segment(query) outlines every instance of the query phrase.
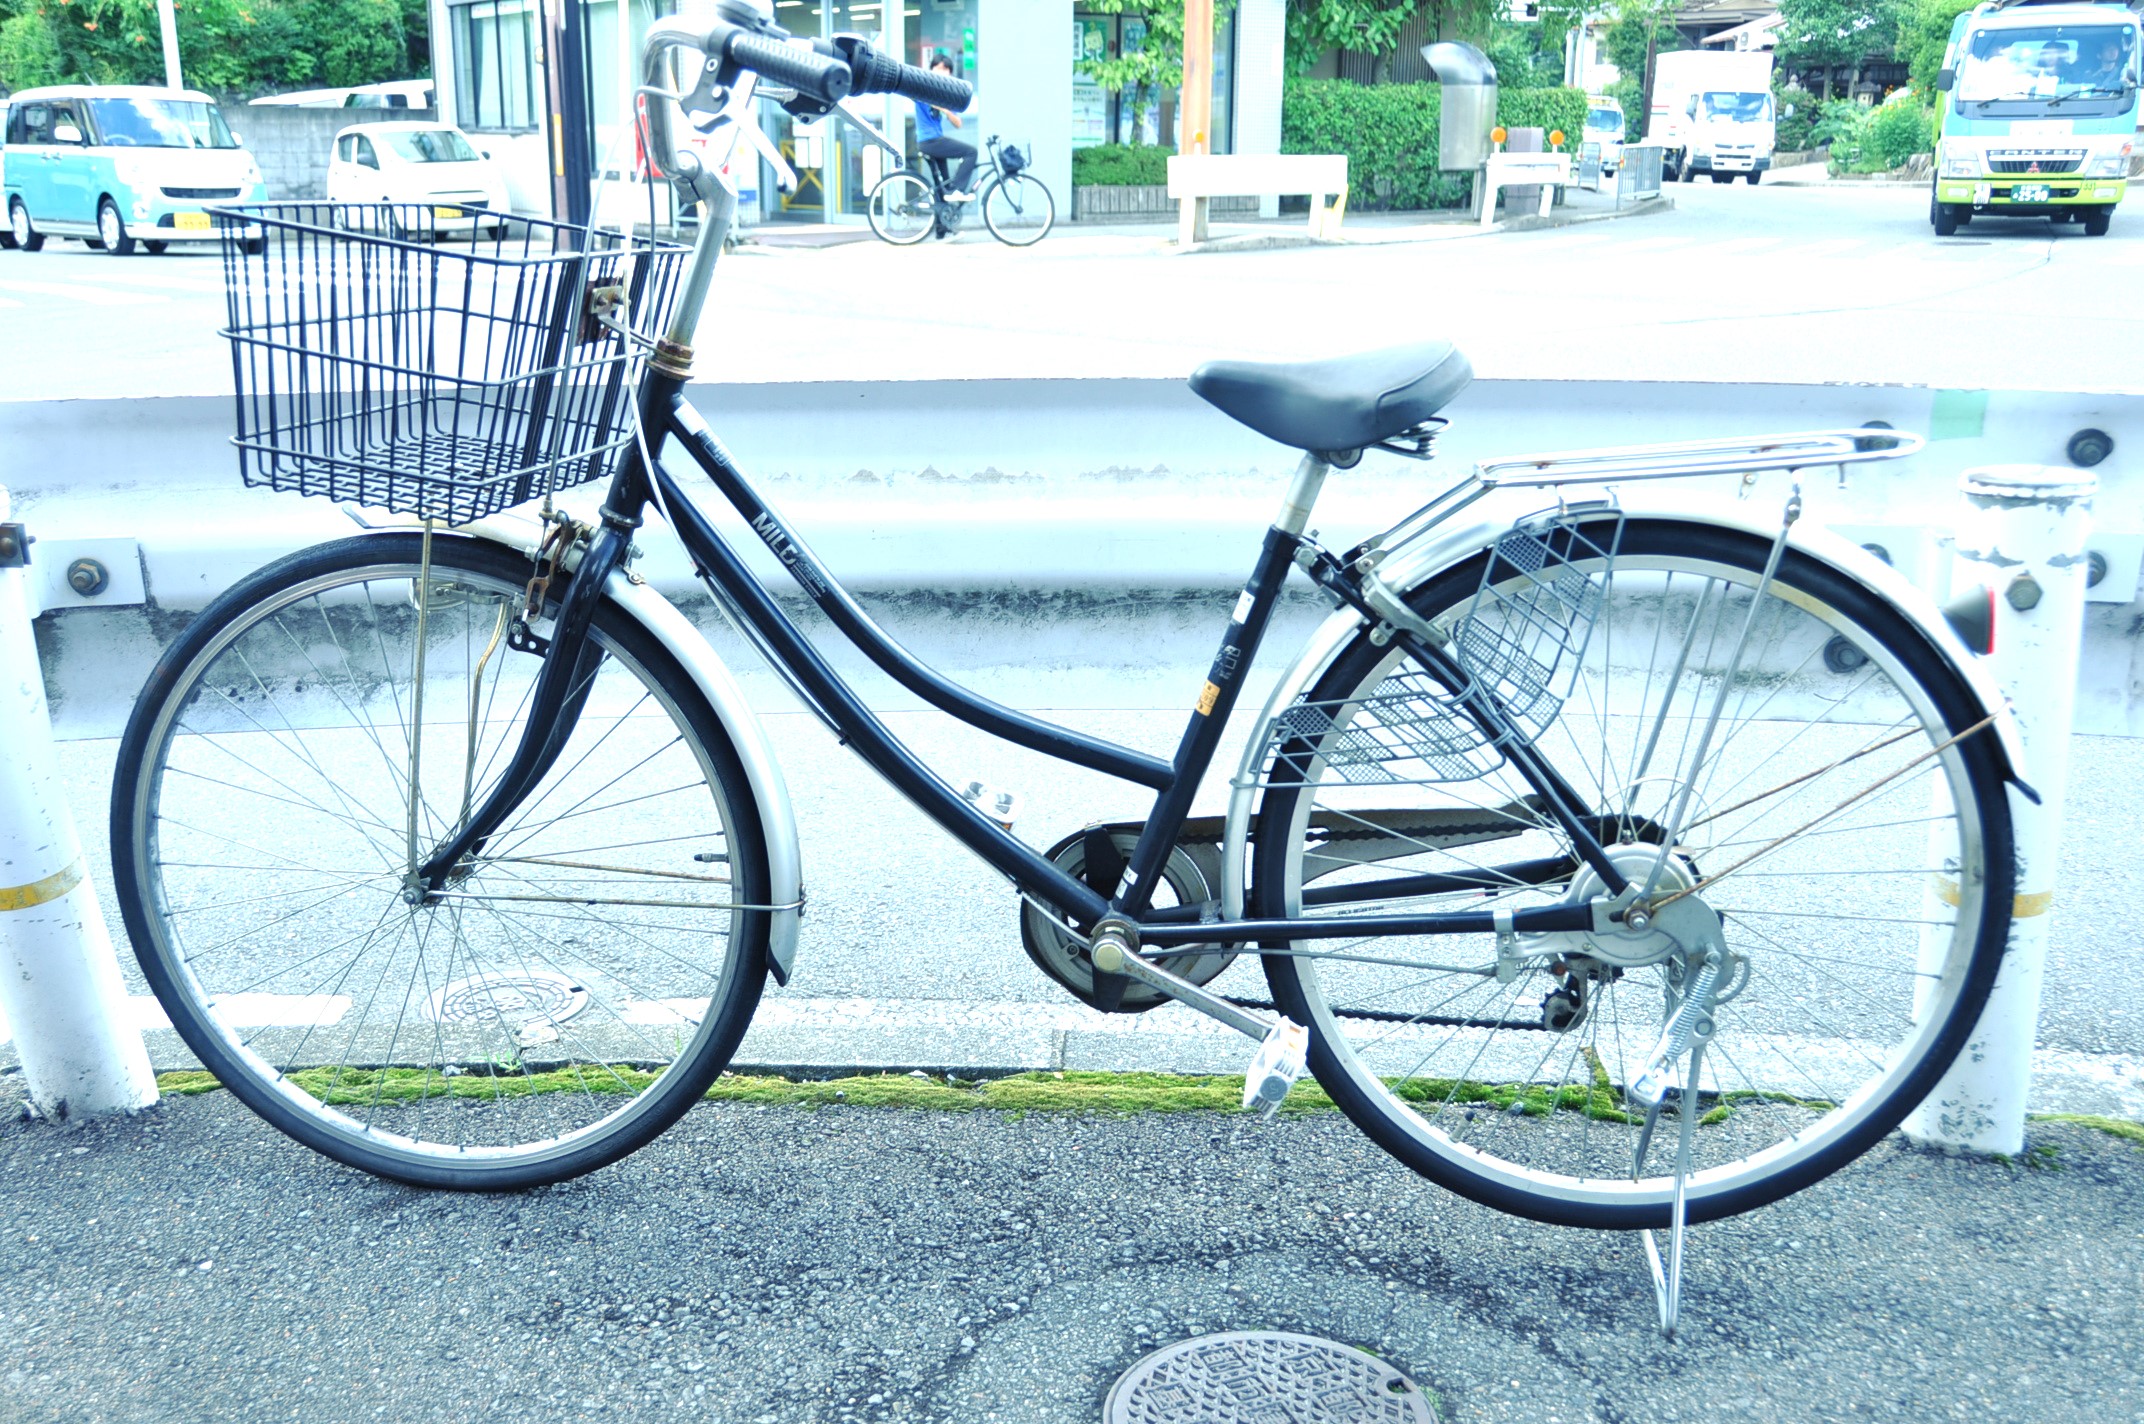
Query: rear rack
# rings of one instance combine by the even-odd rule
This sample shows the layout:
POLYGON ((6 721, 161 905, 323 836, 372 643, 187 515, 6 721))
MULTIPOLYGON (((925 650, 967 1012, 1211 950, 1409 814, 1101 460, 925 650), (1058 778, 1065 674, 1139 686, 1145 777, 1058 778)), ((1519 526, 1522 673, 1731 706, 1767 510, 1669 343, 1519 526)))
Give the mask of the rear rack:
POLYGON ((1926 444, 1923 436, 1881 428, 1806 432, 1745 438, 1690 441, 1513 456, 1476 464, 1472 475, 1482 484, 1494 488, 1517 488, 1578 483, 1597 483, 1721 474, 1741 474, 1855 464, 1899 458, 1916 453, 1926 444))

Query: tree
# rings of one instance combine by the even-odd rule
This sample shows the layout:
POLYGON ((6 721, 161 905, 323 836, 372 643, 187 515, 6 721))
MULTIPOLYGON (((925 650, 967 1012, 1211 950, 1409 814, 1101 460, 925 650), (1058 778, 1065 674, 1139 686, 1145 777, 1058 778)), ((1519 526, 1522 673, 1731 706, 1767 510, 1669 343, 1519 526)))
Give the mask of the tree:
POLYGON ((1978 0, 1915 0, 1914 4, 1899 16, 1897 57, 1908 64, 1913 88, 1925 99, 1933 95, 1936 75, 1940 67, 1955 17, 1973 8, 1978 0))
MULTIPOLYGON (((174 0, 182 67, 189 86, 235 97, 305 86, 352 86, 427 72, 423 0, 174 0)), ((156 0, 0 0, 0 85, 15 88, 55 82, 162 84, 164 73, 156 0)))
POLYGON ((1626 122, 1637 132, 1643 133, 1649 122, 1654 60, 1658 54, 1687 47, 1673 21, 1681 0, 1617 0, 1615 18, 1603 36, 1609 59, 1624 76, 1617 96, 1626 110, 1626 122))
POLYGON ((1776 34, 1776 52, 1783 65, 1821 69, 1824 74, 1824 98, 1831 98, 1831 71, 1840 65, 1857 67, 1874 55, 1892 53, 1898 41, 1900 15, 1909 9, 1914 0, 1779 0, 1782 23, 1776 34))
POLYGON ((1480 42, 1488 37, 1497 15, 1506 8, 1496 0, 1287 0, 1287 55, 1292 72, 1304 74, 1330 49, 1344 50, 1377 58, 1380 78, 1387 78, 1404 28, 1420 15, 1429 19, 1428 31, 1439 38, 1480 42))

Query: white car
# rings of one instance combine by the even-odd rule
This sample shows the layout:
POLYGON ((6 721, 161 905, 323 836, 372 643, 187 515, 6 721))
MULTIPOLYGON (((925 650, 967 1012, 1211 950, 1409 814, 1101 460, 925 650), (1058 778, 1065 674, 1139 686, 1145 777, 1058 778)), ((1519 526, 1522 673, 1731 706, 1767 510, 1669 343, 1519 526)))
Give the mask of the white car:
POLYGON ((415 229, 430 233, 473 232, 481 228, 495 236, 504 230, 509 207, 503 168, 453 125, 435 122, 388 122, 347 127, 337 134, 327 173, 326 191, 329 202, 348 204, 393 204, 361 216, 363 225, 406 231, 415 229))

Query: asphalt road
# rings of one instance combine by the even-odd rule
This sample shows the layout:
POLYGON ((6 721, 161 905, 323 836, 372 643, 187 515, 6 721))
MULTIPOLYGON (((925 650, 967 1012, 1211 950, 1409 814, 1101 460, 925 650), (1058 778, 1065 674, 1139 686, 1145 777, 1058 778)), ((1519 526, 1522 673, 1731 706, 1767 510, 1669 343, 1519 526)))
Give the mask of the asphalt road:
MULTIPOLYGON (((1674 188, 1675 211, 1546 231, 1393 245, 1174 256, 1164 227, 1095 234, 1067 224, 1031 250, 1006 249, 980 233, 914 250, 863 242, 815 250, 745 251, 725 261, 700 338, 702 379, 771 380, 1098 375, 1176 377, 1215 355, 1297 357, 1429 336, 1456 341, 1486 377, 1890 382, 2007 389, 2134 389, 2143 383, 2144 209, 2132 202, 2103 239, 2038 220, 1980 220, 1949 240, 1932 237, 1925 190, 1908 185, 1764 186, 1696 184, 1674 188)), ((229 389, 221 260, 209 250, 117 259, 56 239, 42 253, 0 252, 0 387, 8 399, 217 392, 229 389)))
POLYGON ((1109 1384, 1150 1349, 1212 1331, 1297 1330, 1370 1349, 1430 1390, 1446 1424, 1654 1424, 1658 1421, 2019 1420, 2064 1424, 2144 1418, 2136 1264, 2144 1247, 2144 1151, 2083 1128, 2045 1126, 2033 1166, 1947 1160, 1888 1143, 1842 1174, 1774 1208, 1692 1232, 1682 1338, 1660 1339, 1636 1239, 1527 1225, 1450 1197, 1385 1160, 1336 1116, 1285 1120, 1267 1129, 1209 1115, 1079 1116, 706 1106, 626 1163, 563 1186, 498 1199, 421 1193, 347 1172, 279 1138, 224 1095, 170 1101, 142 1118, 69 1131, 16 1120, 17 1080, 0 1079, 1 1416, 16 1424, 200 1424, 205 1421, 704 1419, 750 1424, 856 1421, 1096 1421, 1109 1384))

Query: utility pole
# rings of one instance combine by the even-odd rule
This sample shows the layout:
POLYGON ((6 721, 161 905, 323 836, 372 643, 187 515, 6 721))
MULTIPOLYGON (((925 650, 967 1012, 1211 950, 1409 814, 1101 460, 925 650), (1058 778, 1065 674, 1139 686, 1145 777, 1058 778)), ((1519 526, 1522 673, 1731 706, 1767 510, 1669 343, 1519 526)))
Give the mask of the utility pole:
POLYGON ((1179 95, 1180 154, 1210 154, 1213 76, 1214 0, 1185 0, 1182 76, 1179 95))
POLYGON ((179 90, 184 88, 177 31, 174 0, 157 0, 165 70, 165 85, 170 89, 179 90))

